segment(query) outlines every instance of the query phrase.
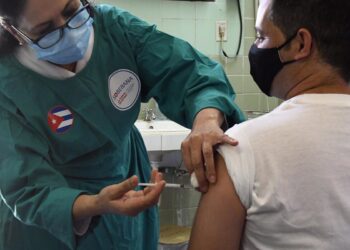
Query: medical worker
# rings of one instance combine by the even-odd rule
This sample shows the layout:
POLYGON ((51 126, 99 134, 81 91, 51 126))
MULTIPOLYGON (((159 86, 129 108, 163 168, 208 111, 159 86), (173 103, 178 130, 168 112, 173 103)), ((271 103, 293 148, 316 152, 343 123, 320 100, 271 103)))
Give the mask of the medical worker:
POLYGON ((157 249, 159 221, 155 205, 164 186, 161 175, 154 170, 152 174, 142 137, 134 125, 140 110, 140 104, 154 97, 163 113, 172 120, 192 128, 192 132, 183 145, 184 157, 190 171, 195 172, 204 192, 208 184, 207 180, 215 182, 212 151, 213 146, 220 143, 236 144, 235 140, 224 135, 221 127, 226 121, 231 125, 244 119, 233 102, 234 93, 221 67, 191 47, 188 43, 163 33, 123 10, 105 5, 91 6, 88 1, 70 0, 0 0, 0 196, 0 250, 62 250, 73 249, 96 250, 113 249, 148 250, 157 249), (157 183, 155 187, 143 190, 136 188, 138 181, 157 183))

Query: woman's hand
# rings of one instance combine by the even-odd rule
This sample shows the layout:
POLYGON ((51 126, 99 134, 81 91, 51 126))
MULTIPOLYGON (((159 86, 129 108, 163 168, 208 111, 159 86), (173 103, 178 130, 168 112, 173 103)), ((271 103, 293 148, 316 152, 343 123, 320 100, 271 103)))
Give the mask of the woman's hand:
POLYGON ((183 142, 181 146, 184 162, 190 173, 195 172, 198 182, 200 191, 205 193, 208 189, 208 181, 212 183, 216 183, 216 172, 214 162, 214 147, 220 144, 226 143, 235 146, 239 143, 225 134, 221 127, 224 120, 224 116, 219 110, 211 108, 200 110, 195 119, 191 133, 188 136, 183 142))
POLYGON ((104 188, 96 195, 80 195, 75 201, 73 205, 73 218, 75 231, 81 234, 86 232, 92 217, 94 216, 106 214, 118 214, 130 216, 135 216, 144 210, 157 204, 161 193, 165 185, 165 181, 163 181, 162 176, 158 171, 154 170, 152 172, 152 177, 151 181, 157 185, 138 191, 133 190, 138 186, 138 178, 134 176, 118 184, 111 185, 104 188))
POLYGON ((112 214, 119 214, 131 216, 135 216, 142 211, 158 203, 158 201, 165 184, 160 173, 153 169, 152 174, 152 182, 156 183, 156 185, 152 187, 148 187, 143 190, 138 191, 132 190, 138 186, 138 179, 135 175, 122 183, 109 186, 101 190, 101 191, 97 196, 96 202, 101 214, 111 213, 112 214))

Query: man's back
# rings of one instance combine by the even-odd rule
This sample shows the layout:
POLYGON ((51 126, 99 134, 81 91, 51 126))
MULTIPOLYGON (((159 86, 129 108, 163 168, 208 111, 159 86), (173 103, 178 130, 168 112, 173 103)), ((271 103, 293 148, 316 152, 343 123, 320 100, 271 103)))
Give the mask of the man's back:
POLYGON ((350 244, 350 184, 350 95, 320 94, 311 94, 294 97, 269 114, 234 127, 226 133, 240 141, 239 147, 222 146, 219 151, 225 160, 229 172, 241 201, 247 210, 246 224, 242 243, 244 249, 347 249, 350 244))

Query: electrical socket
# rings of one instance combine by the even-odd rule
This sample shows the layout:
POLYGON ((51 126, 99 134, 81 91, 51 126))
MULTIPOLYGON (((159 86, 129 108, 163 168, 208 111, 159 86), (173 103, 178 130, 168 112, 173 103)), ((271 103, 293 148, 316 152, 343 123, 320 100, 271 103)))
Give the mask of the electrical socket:
POLYGON ((227 41, 227 22, 226 20, 222 20, 220 21, 216 21, 216 41, 218 42, 223 41, 227 41), (220 34, 221 32, 222 34, 222 35, 220 34))

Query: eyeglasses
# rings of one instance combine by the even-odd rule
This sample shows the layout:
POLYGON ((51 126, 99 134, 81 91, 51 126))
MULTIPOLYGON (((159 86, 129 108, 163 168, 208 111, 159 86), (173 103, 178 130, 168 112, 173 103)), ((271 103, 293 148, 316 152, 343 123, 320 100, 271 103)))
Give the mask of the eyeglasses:
POLYGON ((57 28, 46 33, 37 39, 34 40, 28 37, 26 34, 15 27, 11 25, 12 28, 17 32, 28 42, 35 44, 41 48, 43 49, 47 49, 54 46, 56 44, 61 40, 64 34, 64 29, 66 28, 73 29, 77 29, 81 27, 89 20, 92 15, 92 11, 89 3, 87 3, 87 4, 80 8, 78 10, 74 15, 67 19, 66 23, 63 25, 57 28))

